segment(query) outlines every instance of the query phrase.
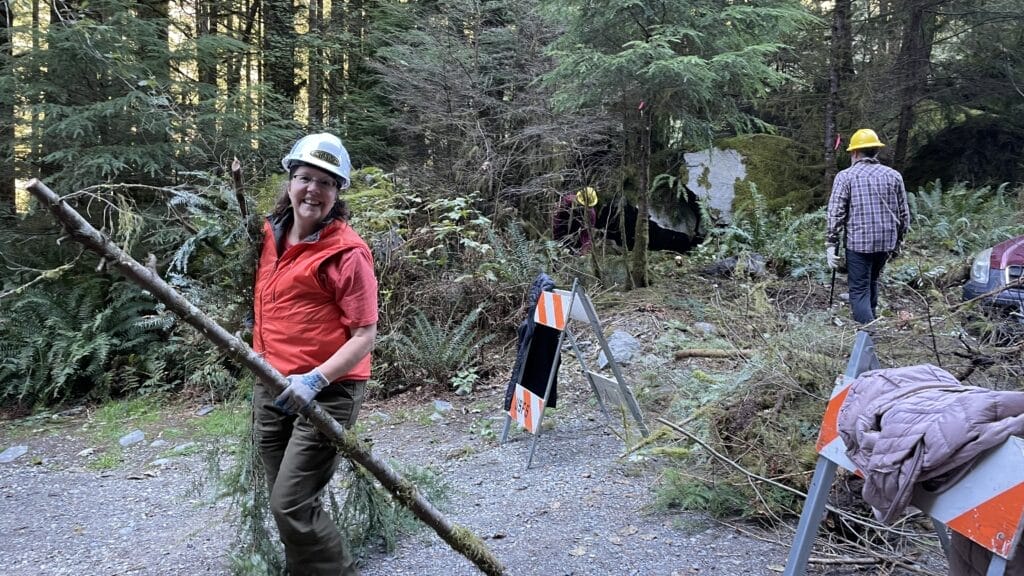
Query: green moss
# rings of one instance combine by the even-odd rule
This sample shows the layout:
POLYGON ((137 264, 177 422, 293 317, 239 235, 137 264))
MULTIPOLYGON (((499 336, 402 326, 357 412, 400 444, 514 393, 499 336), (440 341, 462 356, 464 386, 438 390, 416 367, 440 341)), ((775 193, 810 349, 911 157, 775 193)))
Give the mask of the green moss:
POLYGON ((247 430, 251 416, 249 404, 224 404, 209 414, 195 421, 196 425, 194 438, 200 439, 242 438, 247 430))
POLYGON ((821 207, 827 200, 828 193, 821 185, 823 166, 819 164, 811 149, 788 138, 764 134, 754 134, 723 139, 714 143, 717 148, 737 150, 743 157, 747 173, 746 179, 737 181, 735 189, 734 211, 752 209, 751 183, 755 184, 758 192, 765 197, 769 210, 775 211, 791 206, 795 213, 800 214, 821 207))
POLYGON ((94 437, 102 441, 115 441, 134 429, 143 429, 161 419, 160 404, 162 399, 158 397, 137 397, 129 399, 114 401, 106 404, 99 408, 95 414, 91 425, 94 437))

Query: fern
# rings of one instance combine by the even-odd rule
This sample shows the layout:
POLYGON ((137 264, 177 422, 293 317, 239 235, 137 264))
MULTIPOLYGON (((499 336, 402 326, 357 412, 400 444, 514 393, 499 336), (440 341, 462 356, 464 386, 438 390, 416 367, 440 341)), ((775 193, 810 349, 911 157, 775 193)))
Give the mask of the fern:
POLYGON ((914 245, 925 247, 930 251, 939 246, 955 256, 964 257, 984 248, 1024 232, 1024 224, 1020 223, 1018 209, 1007 193, 1005 183, 994 190, 988 187, 970 189, 959 183, 945 190, 938 180, 929 186, 907 196, 914 219, 910 239, 914 245))
POLYGON ((515 285, 526 285, 536 276, 538 272, 549 268, 550 258, 544 258, 544 250, 538 250, 536 245, 529 240, 519 225, 514 224, 507 227, 504 235, 499 236, 494 229, 489 229, 487 233, 490 245, 494 248, 493 259, 482 264, 478 269, 482 273, 489 279, 502 281, 515 285))
MULTIPOLYGON (((144 382, 152 382, 151 368, 168 365, 160 356, 169 352, 167 348, 154 345, 167 337, 167 330, 174 325, 156 314, 156 306, 151 297, 125 282, 92 272, 82 271, 73 282, 54 282, 34 286, 8 305, 6 312, 20 321, 4 323, 0 328, 2 340, 11 351, 0 365, 0 381, 3 398, 28 403, 61 401, 78 394, 100 397, 129 392, 144 382)), ((166 369, 160 369, 159 373, 166 378, 166 369)))
MULTIPOLYGON (((819 259, 822 243, 821 236, 825 226, 825 211, 821 210, 796 216, 788 207, 776 212, 769 210, 765 196, 752 185, 751 192, 752 201, 747 209, 736 211, 732 224, 708 228, 705 240, 695 253, 698 258, 713 259, 758 254, 768 259, 768 263, 777 273, 798 276, 824 277, 824 262, 819 259)), ((710 218, 702 212, 702 223, 710 226, 710 218)), ((702 202, 703 206, 707 208, 706 202, 702 202)))
POLYGON ((474 325, 482 309, 478 307, 464 317, 461 322, 453 326, 451 320, 445 325, 434 324, 420 309, 415 311, 412 324, 406 333, 399 333, 396 337, 396 344, 402 352, 410 370, 419 373, 430 383, 450 387, 453 379, 456 375, 472 366, 473 360, 479 349, 493 338, 493 333, 481 337, 475 329, 474 325))

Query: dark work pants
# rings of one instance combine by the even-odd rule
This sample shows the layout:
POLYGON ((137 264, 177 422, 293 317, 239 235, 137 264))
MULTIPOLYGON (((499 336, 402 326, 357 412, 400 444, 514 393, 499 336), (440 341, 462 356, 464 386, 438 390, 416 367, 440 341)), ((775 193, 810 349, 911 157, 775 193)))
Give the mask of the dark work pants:
POLYGON ((861 253, 847 249, 845 253, 847 262, 849 295, 853 319, 858 323, 865 324, 874 320, 878 302, 879 280, 882 271, 888 258, 888 252, 861 253))
MULTIPOLYGON (((265 468, 270 496, 270 506, 285 548, 287 565, 290 576, 350 576, 358 574, 347 544, 330 517, 322 507, 322 492, 335 472, 340 458, 334 445, 303 417, 286 415, 273 406, 274 394, 258 383, 254 389, 254 406, 260 453, 265 468)), ((317 395, 316 401, 344 427, 349 430, 355 423, 365 392, 365 382, 346 381, 331 384, 317 395)))

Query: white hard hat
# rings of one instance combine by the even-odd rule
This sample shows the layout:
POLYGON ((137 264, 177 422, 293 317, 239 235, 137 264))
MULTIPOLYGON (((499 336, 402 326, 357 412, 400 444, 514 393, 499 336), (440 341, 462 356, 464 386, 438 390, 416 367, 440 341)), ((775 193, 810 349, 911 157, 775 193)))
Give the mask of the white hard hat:
POLYGON ((290 171, 293 165, 298 162, 310 165, 328 172, 335 176, 338 181, 340 189, 348 188, 350 184, 351 163, 347 151, 338 137, 328 133, 319 133, 305 136, 297 141, 286 156, 282 160, 283 169, 290 171))

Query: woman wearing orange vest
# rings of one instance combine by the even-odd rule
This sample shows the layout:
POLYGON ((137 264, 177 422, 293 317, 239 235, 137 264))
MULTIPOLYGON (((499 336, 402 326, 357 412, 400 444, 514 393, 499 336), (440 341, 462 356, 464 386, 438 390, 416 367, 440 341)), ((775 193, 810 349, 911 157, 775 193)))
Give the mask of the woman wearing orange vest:
POLYGON ((276 397, 262 384, 255 385, 254 406, 260 453, 266 471, 271 507, 285 549, 288 572, 293 576, 358 574, 347 545, 331 518, 321 508, 321 493, 335 472, 339 458, 335 446, 299 416, 314 399, 346 429, 354 426, 370 373, 370 355, 376 335, 378 314, 377 285, 371 253, 367 245, 347 223, 348 209, 338 194, 349 186, 351 166, 347 151, 334 134, 315 134, 299 139, 281 162, 290 175, 273 211, 264 226, 264 238, 255 285, 254 349, 290 381, 286 390, 276 397))

